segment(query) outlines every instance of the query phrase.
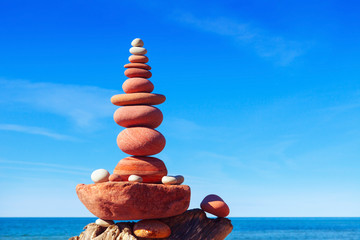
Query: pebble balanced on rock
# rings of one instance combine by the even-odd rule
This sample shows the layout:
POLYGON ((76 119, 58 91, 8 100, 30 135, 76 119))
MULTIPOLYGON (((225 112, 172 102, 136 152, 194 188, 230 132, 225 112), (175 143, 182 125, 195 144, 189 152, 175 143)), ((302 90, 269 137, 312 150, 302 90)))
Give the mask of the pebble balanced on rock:
POLYGON ((144 183, 157 183, 161 182, 162 177, 167 175, 167 170, 165 165, 162 160, 154 157, 149 157, 149 155, 154 155, 160 153, 165 147, 166 141, 163 135, 155 129, 162 123, 163 115, 159 109, 150 105, 157 105, 163 103, 166 99, 164 95, 151 93, 154 89, 154 85, 149 79, 152 75, 150 71, 151 67, 147 65, 148 59, 145 55, 147 52, 141 39, 135 39, 132 43, 130 50, 132 54, 129 58, 130 63, 125 65, 125 75, 129 78, 124 82, 122 87, 125 93, 116 95, 110 99, 113 104, 121 107, 114 112, 114 121, 119 125, 126 128, 117 136, 117 146, 124 152, 133 156, 122 159, 115 168, 114 173, 117 177, 112 177, 113 181, 127 181, 130 175, 136 175, 142 178, 144 183))

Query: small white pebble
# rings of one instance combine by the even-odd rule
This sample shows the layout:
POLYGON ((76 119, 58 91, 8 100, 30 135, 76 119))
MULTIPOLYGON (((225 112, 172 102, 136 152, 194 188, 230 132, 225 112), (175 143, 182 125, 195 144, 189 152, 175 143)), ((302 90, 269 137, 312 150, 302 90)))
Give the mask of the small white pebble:
POLYGON ((144 43, 140 38, 135 38, 131 43, 132 46, 135 47, 143 47, 144 43))
POLYGON ((114 221, 110 220, 97 219, 95 222, 95 224, 96 224, 103 227, 107 227, 114 224, 114 221))
POLYGON ((92 172, 94 173, 91 174, 91 178, 93 182, 98 183, 104 182, 108 182, 109 180, 110 173, 107 170, 103 169, 98 169, 92 172))
POLYGON ((130 175, 128 179, 129 182, 137 182, 141 183, 143 181, 142 177, 135 175, 130 175))
POLYGON ((144 55, 148 52, 147 51, 145 48, 141 47, 133 47, 129 49, 129 52, 134 55, 144 55))
POLYGON ((173 185, 177 184, 177 179, 173 176, 166 176, 162 177, 162 183, 166 185, 173 185))

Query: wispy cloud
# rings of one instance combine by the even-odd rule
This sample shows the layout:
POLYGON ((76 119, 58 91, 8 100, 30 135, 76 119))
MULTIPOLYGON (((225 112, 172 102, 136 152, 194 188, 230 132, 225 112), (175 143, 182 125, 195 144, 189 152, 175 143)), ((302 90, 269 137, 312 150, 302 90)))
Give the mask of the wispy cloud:
POLYGON ((247 23, 238 21, 237 19, 232 19, 224 17, 210 18, 200 18, 190 13, 180 12, 175 12, 172 16, 176 21, 207 32, 227 37, 231 37, 231 40, 242 45, 251 46, 259 56, 266 58, 271 58, 281 65, 286 65, 292 62, 297 57, 303 54, 305 49, 307 48, 304 44, 297 41, 288 40, 283 37, 271 33, 263 29, 257 28, 247 23))
POLYGON ((39 171, 44 172, 49 172, 66 173, 79 175, 87 175, 93 170, 86 168, 73 166, 57 164, 53 164, 40 162, 18 161, 9 161, 11 160, 0 159, 0 169, 9 169, 13 170, 30 171, 35 172, 39 171), (31 167, 24 167, 25 166, 33 166, 31 167))
POLYGON ((26 126, 11 124, 0 124, 0 130, 10 131, 14 131, 19 132, 31 134, 40 135, 48 137, 59 140, 67 140, 74 141, 77 139, 76 138, 66 135, 55 133, 50 130, 43 128, 38 127, 26 126))
POLYGON ((114 107, 110 104, 109 100, 112 95, 116 94, 116 91, 92 86, 83 86, 67 84, 62 84, 43 82, 34 82, 19 80, 0 80, 0 104, 6 104, 8 105, 14 103, 32 107, 38 110, 48 112, 69 118, 76 123, 77 126, 84 127, 93 126, 96 122, 97 119, 111 116, 113 113, 114 107))

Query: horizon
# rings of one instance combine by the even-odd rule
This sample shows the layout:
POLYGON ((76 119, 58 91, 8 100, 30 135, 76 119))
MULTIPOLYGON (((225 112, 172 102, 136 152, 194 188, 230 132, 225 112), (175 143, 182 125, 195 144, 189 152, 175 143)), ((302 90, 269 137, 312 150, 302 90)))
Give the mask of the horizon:
POLYGON ((128 63, 130 43, 135 37, 143 39, 153 76, 154 93, 164 94, 167 99, 159 108, 163 113, 164 121, 158 129, 165 137, 167 142, 163 152, 155 156, 164 161, 170 175, 183 175, 191 190, 191 202, 189 208, 199 208, 202 200, 207 194, 217 194, 230 206, 230 218, 329 217, 360 218, 360 128, 360 44, 358 3, 304 1, 300 2, 234 1, 230 0, 219 3, 186 1, 180 6, 173 2, 113 1, 103 2, 96 0, 90 4, 83 0, 75 1, 51 2, 37 0, 30 3, 14 1, 5 2, 0 10, 0 37, 0 152, 0 217, 93 217, 76 196, 75 184, 89 184, 91 172, 102 167, 111 173, 119 160, 128 156, 116 146, 116 135, 124 129, 114 122, 112 115, 117 108, 109 102, 112 95, 123 93, 121 86, 126 79, 123 65, 128 63))

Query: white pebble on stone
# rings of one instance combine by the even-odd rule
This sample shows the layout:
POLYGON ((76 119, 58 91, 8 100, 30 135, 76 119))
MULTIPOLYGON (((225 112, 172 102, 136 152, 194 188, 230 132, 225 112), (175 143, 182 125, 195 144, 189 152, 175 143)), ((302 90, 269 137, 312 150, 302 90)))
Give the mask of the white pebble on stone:
POLYGON ((165 176, 163 177, 162 178, 162 183, 166 185, 173 185, 177 184, 177 180, 176 177, 172 176, 165 176))
POLYGON ((103 227, 107 227, 114 224, 114 221, 110 220, 97 219, 95 222, 95 224, 96 224, 103 227))
POLYGON ((177 181, 177 184, 180 185, 184 182, 184 177, 181 175, 176 175, 175 177, 177 181))
POLYGON ((135 47, 143 47, 144 46, 144 42, 139 38, 135 38, 131 43, 132 46, 135 47))
POLYGON ((92 172, 94 173, 91 174, 91 178, 93 182, 98 183, 104 182, 108 182, 109 180, 110 173, 107 170, 103 169, 98 169, 92 172))
POLYGON ((141 47, 131 47, 133 48, 129 48, 131 49, 129 50, 131 54, 136 55, 144 55, 148 52, 147 51, 145 48, 141 47))
POLYGON ((128 179, 129 182, 137 182, 141 183, 143 181, 142 177, 135 175, 130 175, 128 179))

